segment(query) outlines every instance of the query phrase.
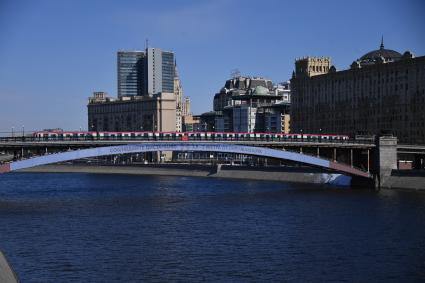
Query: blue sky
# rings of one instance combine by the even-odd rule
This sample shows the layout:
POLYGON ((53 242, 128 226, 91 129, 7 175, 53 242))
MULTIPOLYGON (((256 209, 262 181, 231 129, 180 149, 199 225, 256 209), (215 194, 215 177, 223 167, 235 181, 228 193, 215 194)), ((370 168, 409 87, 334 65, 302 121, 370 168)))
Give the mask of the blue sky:
POLYGON ((26 130, 59 127, 70 130, 87 127, 87 98, 95 91, 105 91, 116 97, 116 50, 144 49, 146 37, 150 46, 175 51, 184 94, 191 97, 193 113, 198 114, 211 110, 213 95, 221 88, 233 69, 239 69, 242 75, 262 76, 272 79, 275 83, 290 79, 295 58, 305 56, 330 56, 337 69, 344 69, 365 53, 379 47, 381 35, 384 35, 385 47, 402 52, 409 50, 418 55, 425 55, 425 2, 420 0, 380 1, 363 0, 351 1, 326 0, 318 1, 249 1, 245 0, 189 1, 103 1, 77 0, 73 1, 51 0, 28 1, 0 0, 0 131, 10 131, 12 127, 21 129, 23 124, 26 130))

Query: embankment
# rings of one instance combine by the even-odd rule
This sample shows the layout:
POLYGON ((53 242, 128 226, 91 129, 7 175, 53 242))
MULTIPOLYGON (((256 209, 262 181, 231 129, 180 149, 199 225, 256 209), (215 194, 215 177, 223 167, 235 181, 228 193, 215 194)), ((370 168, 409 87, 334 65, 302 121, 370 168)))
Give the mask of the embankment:
POLYGON ((425 190, 425 170, 392 170, 391 176, 387 177, 382 185, 383 188, 392 189, 400 189, 421 190, 425 190))
POLYGON ((121 165, 117 166, 71 165, 53 164, 55 165, 47 165, 19 170, 19 172, 59 172, 113 174, 153 175, 178 176, 210 177, 217 178, 230 178, 256 180, 281 181, 295 183, 327 184, 349 186, 351 178, 340 174, 335 174, 318 169, 305 167, 260 167, 238 166, 217 166, 184 164, 158 164, 131 166, 125 166, 121 165))

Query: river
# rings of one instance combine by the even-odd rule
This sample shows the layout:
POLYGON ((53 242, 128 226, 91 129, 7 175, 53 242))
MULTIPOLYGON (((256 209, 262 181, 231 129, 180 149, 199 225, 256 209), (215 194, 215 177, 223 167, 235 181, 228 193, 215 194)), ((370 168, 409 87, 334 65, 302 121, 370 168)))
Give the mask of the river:
POLYGON ((5 253, 22 282, 164 282, 175 281, 188 282, 211 281, 258 282, 422 282, 425 278, 425 192, 383 190, 379 192, 332 187, 323 187, 272 182, 208 178, 52 173, 11 173, 0 175, 0 249, 5 253))

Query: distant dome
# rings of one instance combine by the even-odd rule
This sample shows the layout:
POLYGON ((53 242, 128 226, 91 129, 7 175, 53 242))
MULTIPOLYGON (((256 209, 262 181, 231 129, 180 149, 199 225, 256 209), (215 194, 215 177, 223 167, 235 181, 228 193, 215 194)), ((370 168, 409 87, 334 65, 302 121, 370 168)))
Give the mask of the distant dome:
POLYGON ((382 38, 381 44, 379 49, 369 52, 362 56, 359 61, 362 63, 370 64, 377 63, 381 63, 383 58, 385 62, 391 62, 398 61, 402 56, 403 55, 398 52, 393 50, 387 49, 384 48, 383 40, 382 38))
POLYGON ((270 92, 269 91, 266 87, 260 86, 256 86, 253 93, 259 95, 266 95, 270 92))
POLYGON ((367 53, 360 58, 360 60, 373 60, 379 57, 383 57, 386 61, 395 61, 401 58, 402 54, 401 54, 398 52, 393 50, 381 48, 382 49, 375 50, 368 53, 367 53))

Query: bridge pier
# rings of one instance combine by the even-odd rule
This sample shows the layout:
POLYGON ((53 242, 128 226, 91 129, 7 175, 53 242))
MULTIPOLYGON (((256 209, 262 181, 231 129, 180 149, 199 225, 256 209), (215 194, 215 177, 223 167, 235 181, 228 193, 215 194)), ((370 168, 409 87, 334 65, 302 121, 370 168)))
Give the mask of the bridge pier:
POLYGON ((391 174, 392 170, 397 169, 397 137, 389 136, 382 136, 377 138, 376 145, 377 145, 376 152, 375 166, 374 170, 375 186, 376 189, 380 189, 384 185, 386 180, 391 174))
POLYGON ((370 151, 371 150, 367 149, 367 172, 370 173, 370 151))

